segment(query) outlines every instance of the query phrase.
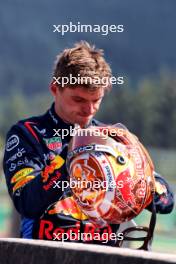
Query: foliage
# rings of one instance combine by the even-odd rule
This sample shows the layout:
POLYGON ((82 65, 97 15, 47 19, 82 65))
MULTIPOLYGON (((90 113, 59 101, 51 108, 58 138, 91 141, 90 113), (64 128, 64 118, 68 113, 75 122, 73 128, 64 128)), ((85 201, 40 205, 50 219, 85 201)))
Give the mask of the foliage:
POLYGON ((176 148, 176 79, 171 75, 162 74, 158 80, 150 79, 145 79, 138 82, 137 89, 132 89, 127 85, 113 91, 107 96, 107 100, 104 101, 101 111, 97 116, 100 119, 108 123, 115 123, 120 122, 124 124, 134 133, 138 136, 145 145, 167 148, 176 148))

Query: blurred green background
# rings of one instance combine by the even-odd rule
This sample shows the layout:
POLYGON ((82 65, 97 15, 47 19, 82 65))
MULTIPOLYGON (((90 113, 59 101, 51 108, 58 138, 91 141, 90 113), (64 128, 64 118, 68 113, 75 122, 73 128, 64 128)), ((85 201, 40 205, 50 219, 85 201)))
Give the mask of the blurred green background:
MULTIPOLYGON (((109 123, 122 122, 134 133, 138 136, 149 151, 154 161, 156 170, 168 180, 176 195, 176 54, 175 50, 176 44, 176 18, 175 14, 176 6, 176 0, 132 0, 112 0, 108 2, 101 0, 91 0, 85 3, 80 0, 71 1, 67 0, 60 2, 56 0, 49 1, 43 0, 25 2, 21 0, 0 0, 1 5, 0 12, 0 112, 0 162, 2 159, 6 132, 17 120, 31 116, 41 114, 49 108, 52 100, 47 89, 51 79, 52 67, 55 57, 63 48, 70 47, 77 41, 86 40, 100 48, 104 49, 105 57, 112 69, 114 76, 124 76, 125 83, 121 86, 114 86, 112 91, 105 97, 97 117, 101 121, 109 123), (53 24, 68 24, 71 20, 75 25, 78 21, 82 24, 109 24, 123 24, 125 29, 123 33, 111 33, 106 36, 96 33, 67 33, 63 36, 53 32, 53 24)), ((176 253, 176 212, 175 208, 171 214, 158 216, 155 239, 153 245, 153 251, 176 253)), ((18 235, 18 218, 13 208, 7 192, 1 162, 0 167, 0 237, 12 237, 18 235)), ((143 212, 135 221, 146 225, 149 213, 143 212)))

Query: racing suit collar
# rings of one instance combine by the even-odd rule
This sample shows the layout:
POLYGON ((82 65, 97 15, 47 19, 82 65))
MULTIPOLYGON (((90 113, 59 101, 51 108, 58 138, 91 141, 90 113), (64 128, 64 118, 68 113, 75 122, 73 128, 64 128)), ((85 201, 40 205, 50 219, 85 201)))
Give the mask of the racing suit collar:
POLYGON ((59 117, 55 111, 54 102, 51 107, 48 111, 49 119, 52 123, 53 125, 54 123, 55 127, 60 127, 65 128, 74 127, 74 124, 69 123, 65 122, 62 118, 59 117))

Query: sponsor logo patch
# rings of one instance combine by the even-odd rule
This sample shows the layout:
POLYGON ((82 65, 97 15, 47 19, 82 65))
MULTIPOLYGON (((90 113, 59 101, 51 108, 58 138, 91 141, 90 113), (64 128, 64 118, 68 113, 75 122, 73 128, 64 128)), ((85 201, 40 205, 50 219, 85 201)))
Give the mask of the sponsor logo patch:
POLYGON ((49 215, 58 214, 60 213, 65 215, 69 215, 76 219, 83 220, 85 220, 89 218, 81 211, 76 202, 74 198, 71 196, 57 202, 53 207, 53 208, 48 211, 48 213, 49 215))
POLYGON ((26 154, 26 150, 23 148, 19 149, 19 147, 17 151, 12 157, 10 157, 6 162, 7 165, 8 163, 16 160, 17 158, 21 158, 22 157, 25 152, 26 154))
POLYGON ((11 180, 11 183, 15 183, 16 182, 20 179, 26 176, 27 175, 28 175, 35 170, 32 168, 24 168, 15 173, 11 180))
POLYGON ((14 149, 14 148, 18 146, 19 142, 19 137, 17 135, 13 135, 9 137, 6 144, 6 151, 10 151, 14 149))
POLYGON ((14 184, 13 191, 13 193, 18 189, 20 188, 30 181, 36 177, 32 175, 28 175, 30 174, 35 170, 32 168, 24 168, 15 173, 11 180, 11 183, 14 184))
POLYGON ((56 156, 51 162, 51 164, 46 166, 41 174, 43 182, 46 182, 48 179, 50 174, 51 174, 57 169, 61 168, 65 162, 65 160, 60 156, 56 156))
POLYGON ((53 137, 48 139, 44 138, 44 140, 48 148, 49 149, 53 151, 57 150, 62 148, 62 142, 61 137, 53 137))
POLYGON ((26 156, 24 160, 18 160, 18 162, 17 163, 13 163, 13 162, 10 164, 9 171, 11 171, 11 172, 15 170, 16 168, 21 166, 22 165, 27 164, 29 162, 27 158, 26 159, 26 156))

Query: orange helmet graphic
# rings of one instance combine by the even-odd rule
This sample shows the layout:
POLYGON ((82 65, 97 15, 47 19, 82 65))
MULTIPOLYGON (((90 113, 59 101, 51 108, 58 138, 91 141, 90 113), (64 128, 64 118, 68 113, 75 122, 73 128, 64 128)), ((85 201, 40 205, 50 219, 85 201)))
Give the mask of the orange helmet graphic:
POLYGON ((149 155, 146 150, 136 137, 120 124, 119 124, 115 126, 105 127, 90 127, 86 129, 78 129, 77 133, 73 138, 69 146, 67 161, 67 166, 70 176, 70 185, 75 199, 82 212, 93 222, 99 224, 115 224, 124 222, 130 220, 136 216, 146 207, 151 203, 153 197, 154 187, 154 167, 149 155))

